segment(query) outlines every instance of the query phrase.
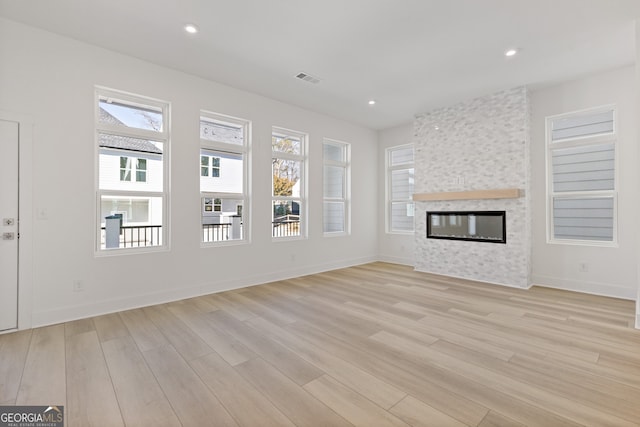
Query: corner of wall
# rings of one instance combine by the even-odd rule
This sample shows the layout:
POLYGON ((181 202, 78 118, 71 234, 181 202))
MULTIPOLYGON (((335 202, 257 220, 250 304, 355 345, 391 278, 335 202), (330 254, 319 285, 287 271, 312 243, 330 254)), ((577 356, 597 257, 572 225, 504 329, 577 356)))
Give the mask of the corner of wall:
MULTIPOLYGON (((640 117, 640 19, 637 19, 635 23, 635 33, 636 63, 636 116, 640 117)), ((637 289, 636 304, 636 318, 635 327, 640 330, 640 263, 639 265, 636 280, 637 289)), ((640 259, 640 246, 638 240, 640 240, 640 236, 636 236, 637 253, 636 256, 640 259)), ((636 140, 640 140, 640 125, 636 125, 636 140)), ((640 206, 636 206, 636 209, 640 209, 640 206)), ((638 123, 637 119, 635 123, 638 123)), ((638 234, 640 234, 639 230, 638 234)))
POLYGON ((413 234, 401 234, 387 233, 386 226, 386 149, 390 147, 408 144, 413 142, 413 122, 409 122, 392 128, 385 129, 378 131, 378 161, 377 163, 379 172, 378 181, 378 208, 376 211, 378 216, 377 239, 377 250, 378 260, 391 263, 412 266, 414 265, 415 252, 414 247, 414 238, 413 234))

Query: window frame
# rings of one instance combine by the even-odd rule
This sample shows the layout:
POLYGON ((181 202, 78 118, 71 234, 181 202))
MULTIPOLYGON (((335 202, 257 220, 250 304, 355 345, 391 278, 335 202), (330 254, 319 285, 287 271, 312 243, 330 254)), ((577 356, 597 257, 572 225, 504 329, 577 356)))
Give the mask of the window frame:
POLYGON ((349 143, 327 138, 323 139, 323 233, 324 237, 333 237, 351 235, 351 144, 349 143), (326 231, 324 227, 324 208, 327 203, 335 203, 337 202, 343 203, 344 209, 344 215, 343 219, 344 229, 341 231, 326 231), (327 197, 325 189, 324 173, 327 167, 338 167, 343 169, 343 189, 341 198, 331 197, 327 197), (338 161, 327 159, 324 154, 325 145, 329 145, 340 148, 342 152, 342 160, 338 161))
POLYGON ((200 165, 200 177, 210 177, 210 158, 211 156, 206 155, 202 155, 202 152, 200 155, 201 162, 200 165), (206 158, 206 164, 203 164, 203 160, 205 160, 206 158), (207 172, 204 175, 203 172, 207 172))
POLYGON ((271 231, 272 241, 279 241, 302 240, 308 238, 307 220, 308 216, 307 199, 308 141, 309 137, 307 133, 293 130, 281 127, 273 126, 271 134, 271 166, 270 170, 271 178, 271 231), (277 158, 285 160, 296 161, 300 163, 300 197, 288 196, 275 196, 273 193, 273 160, 277 158), (298 202, 301 214, 299 214, 299 234, 291 236, 273 236, 274 210, 273 206, 275 201, 283 201, 298 202), (300 153, 298 154, 273 150, 273 137, 292 137, 297 138, 300 142, 300 153))
MULTIPOLYGON (((251 239, 250 215, 251 211, 250 183, 251 147, 251 131, 252 123, 248 120, 206 110, 200 110, 198 123, 199 131, 202 121, 243 128, 243 143, 239 144, 220 141, 200 137, 199 158, 200 162, 199 171, 204 167, 201 163, 202 150, 222 152, 241 156, 243 164, 242 183, 242 193, 203 191, 201 187, 199 190, 201 207, 205 198, 211 198, 213 202, 212 206, 213 212, 218 212, 215 207, 219 206, 222 210, 222 204, 218 205, 214 202, 217 198, 221 201, 227 199, 242 200, 242 238, 214 241, 204 241, 202 231, 200 242, 202 248, 244 244, 250 243, 251 239)), ((209 176, 203 176, 198 172, 199 179, 206 178, 220 178, 221 164, 217 167, 219 173, 217 177, 212 176, 213 158, 221 158, 216 156, 207 155, 209 176)), ((202 207, 199 212, 199 221, 202 228, 202 207)))
POLYGON ((147 165, 147 159, 136 157, 135 167, 135 171, 136 181, 134 182, 142 182, 146 183, 147 181, 147 174, 148 170, 147 165), (144 174, 144 179, 139 179, 140 175, 138 174, 144 174), (144 162, 144 168, 140 168, 141 162, 144 162))
POLYGON ((121 182, 132 182, 132 157, 128 156, 120 156, 119 162, 121 167, 119 168, 120 174, 119 174, 121 182), (124 162, 124 168, 123 165, 123 160, 124 162))
POLYGON ((147 182, 146 178, 148 169, 147 170, 147 166, 146 159, 130 156, 124 155, 120 155, 120 182, 136 182, 145 183, 147 182), (129 179, 123 179, 122 171, 128 171, 129 179), (140 161, 144 161, 145 167, 144 169, 140 168, 139 169, 140 161), (138 179, 140 173, 144 173, 145 180, 138 179), (126 159, 125 168, 122 167, 122 159, 126 159))
POLYGON ((220 173, 221 169, 220 162, 220 157, 216 156, 210 156, 211 164, 211 170, 210 177, 213 178, 220 178, 220 173))
POLYGON ((600 106, 589 108, 548 116, 545 119, 545 163, 546 169, 545 173, 546 183, 546 242, 550 244, 605 247, 618 247, 618 214, 619 164, 618 124, 618 113, 616 104, 608 104, 600 106), (614 184, 612 190, 555 191, 553 187, 553 151, 573 148, 594 146, 613 143, 614 155, 614 184), (587 199, 603 199, 611 198, 613 207, 612 240, 565 239, 555 237, 554 200, 587 199), (609 133, 565 138, 553 141, 552 136, 552 123, 557 120, 588 114, 604 113, 612 110, 613 116, 613 130, 609 133))
POLYGON ((94 256, 107 256, 136 253, 161 252, 170 250, 170 176, 171 102, 100 86, 94 86, 94 187, 96 191, 94 246, 94 256), (162 168, 163 172, 162 191, 136 190, 108 190, 100 188, 100 134, 105 134, 117 136, 157 141, 162 143, 162 168), (161 240, 163 244, 150 246, 133 247, 101 248, 102 199, 106 197, 122 197, 123 199, 148 198, 150 203, 153 198, 160 198, 162 209, 161 240), (104 100, 115 100, 134 107, 152 107, 160 110, 162 117, 162 129, 157 131, 121 126, 100 122, 100 102, 104 100))
POLYGON ((393 199, 392 182, 392 172, 398 170, 413 169, 415 178, 415 144, 409 143, 389 147, 385 149, 385 230, 387 234, 412 235, 415 233, 415 203, 411 195, 406 199, 393 199), (393 203, 411 203, 413 210, 413 226, 411 230, 392 230, 393 203), (411 148, 413 152, 413 161, 396 165, 392 165, 391 160, 393 151, 400 150, 407 148, 411 148))
MULTIPOLYGON (((200 176, 207 178, 219 178, 221 173, 220 158, 219 156, 206 155, 200 154, 201 162, 201 172, 200 176), (206 164, 202 164, 202 158, 206 158, 207 160, 206 164), (206 168, 207 174, 202 176, 202 171, 206 168), (214 160, 217 160, 217 165, 218 166, 214 165, 214 160), (214 175, 214 171, 218 172, 214 175)), ((209 150, 211 149, 201 147, 201 149, 209 150)), ((211 140, 206 140, 209 142, 211 140)))

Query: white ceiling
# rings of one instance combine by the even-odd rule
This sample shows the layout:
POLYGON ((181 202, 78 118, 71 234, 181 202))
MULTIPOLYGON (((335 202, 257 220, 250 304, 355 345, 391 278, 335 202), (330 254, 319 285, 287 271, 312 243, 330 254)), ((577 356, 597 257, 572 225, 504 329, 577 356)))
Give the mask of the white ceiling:
POLYGON ((411 121, 415 114, 477 96, 520 85, 539 86, 598 71, 635 63, 634 19, 640 18, 640 0, 225 0, 0 0, 0 16, 279 100, 376 129, 380 129, 411 121), (293 78, 301 70, 323 80, 315 85, 293 78), (201 31, 195 36, 182 31, 185 23, 195 23, 201 31), (521 54, 507 59, 502 53, 509 47, 521 48, 521 54), (378 101, 374 107, 367 104, 369 98, 378 101))

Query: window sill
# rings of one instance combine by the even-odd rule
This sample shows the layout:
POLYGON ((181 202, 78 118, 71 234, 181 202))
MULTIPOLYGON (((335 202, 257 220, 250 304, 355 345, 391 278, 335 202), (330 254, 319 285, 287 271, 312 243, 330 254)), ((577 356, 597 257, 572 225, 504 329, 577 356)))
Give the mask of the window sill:
POLYGON ((547 244, 556 245, 579 246, 593 247, 610 248, 618 248, 619 246, 617 241, 609 242, 582 240, 571 240, 551 239, 547 239, 547 244))
POLYGON ((151 247, 131 248, 124 248, 102 249, 96 250, 94 254, 95 258, 109 257, 116 256, 124 256, 157 253, 166 252, 170 251, 170 247, 167 244, 162 246, 151 247))
POLYGON ((290 241, 307 240, 307 236, 288 236, 286 237, 272 237, 272 242, 285 242, 290 241))
POLYGON ((348 232, 326 232, 328 233, 323 233, 323 237, 329 238, 340 237, 345 237, 350 236, 350 233, 348 232))
POLYGON ((247 240, 242 239, 244 240, 231 240, 216 242, 201 242, 199 246, 203 249, 222 247, 237 246, 245 245, 251 243, 247 240))

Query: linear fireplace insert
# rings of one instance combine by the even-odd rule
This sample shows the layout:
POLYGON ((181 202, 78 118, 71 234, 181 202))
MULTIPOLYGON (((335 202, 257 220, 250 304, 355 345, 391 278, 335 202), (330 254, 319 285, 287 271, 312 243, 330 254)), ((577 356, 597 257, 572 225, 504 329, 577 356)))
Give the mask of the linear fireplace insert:
POLYGON ((435 212, 427 212, 427 238, 439 239, 473 241, 493 243, 506 243, 506 211, 437 211, 435 212))

